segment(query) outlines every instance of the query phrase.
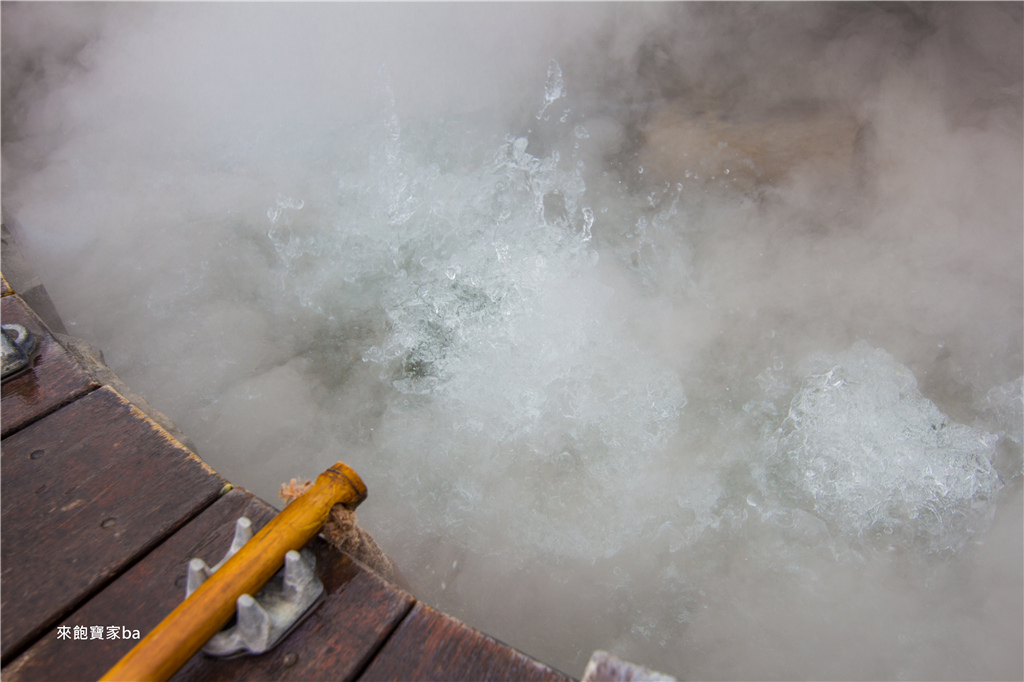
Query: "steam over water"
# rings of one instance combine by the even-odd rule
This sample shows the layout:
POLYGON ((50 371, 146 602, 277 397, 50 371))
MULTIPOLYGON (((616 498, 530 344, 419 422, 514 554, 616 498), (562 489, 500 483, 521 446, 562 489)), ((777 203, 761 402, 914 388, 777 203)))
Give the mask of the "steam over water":
POLYGON ((101 348, 115 371, 194 439, 199 454, 229 479, 275 501, 278 484, 346 460, 371 489, 359 518, 397 562, 420 598, 573 675, 599 647, 682 679, 1020 679, 1024 675, 1022 479, 1024 293, 1021 5, 688 4, 450 5, 44 5, 3 4, 3 211, 72 333, 101 348))

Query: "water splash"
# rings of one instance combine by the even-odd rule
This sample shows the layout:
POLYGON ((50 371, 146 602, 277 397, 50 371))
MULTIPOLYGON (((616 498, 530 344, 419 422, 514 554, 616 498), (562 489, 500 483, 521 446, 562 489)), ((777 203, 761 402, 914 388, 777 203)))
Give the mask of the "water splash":
MULTIPOLYGON (((536 114, 536 119, 541 120, 547 120, 548 116, 546 113, 548 109, 552 104, 565 95, 563 78, 561 68, 557 61, 551 60, 548 67, 547 74, 547 78, 544 89, 544 102, 541 108, 536 114)), ((568 109, 560 120, 565 123, 568 113, 568 109)))
POLYGON ((518 467, 536 482, 537 508, 496 551, 516 554, 516 561, 543 553, 571 554, 613 553, 648 522, 645 515, 620 513, 623 505, 642 499, 649 472, 634 466, 635 458, 664 447, 674 433, 686 398, 678 376, 646 358, 608 306, 613 291, 601 281, 597 255, 590 247, 595 216, 587 202, 582 163, 565 164, 558 148, 543 157, 528 153, 528 138, 507 136, 490 163, 434 172, 430 160, 400 156, 397 162, 420 170, 409 175, 435 201, 418 207, 387 240, 361 244, 357 251, 380 249, 390 255, 366 262, 383 271, 382 307, 387 317, 386 337, 363 353, 363 360, 381 368, 381 378, 396 391, 376 438, 397 452, 406 451, 410 423, 425 420, 416 442, 416 456, 446 464, 419 477, 418 486, 428 477, 454 494, 435 499, 439 506, 424 516, 435 530, 441 518, 451 527, 499 525, 500 505, 478 505, 483 492, 504 489, 508 467, 518 467), (569 507, 577 519, 581 509, 591 509, 591 522, 581 525, 558 511, 569 507), (615 532, 608 530, 611 514, 624 520, 615 532))
POLYGON ((811 514, 827 523, 835 533, 867 542, 921 548, 930 552, 961 549, 973 534, 986 530, 995 510, 995 497, 1001 485, 993 464, 995 435, 953 421, 920 394, 914 375, 885 352, 860 341, 843 354, 815 354, 804 363, 808 372, 781 425, 766 443, 765 473, 769 490, 783 499, 783 504, 811 514))

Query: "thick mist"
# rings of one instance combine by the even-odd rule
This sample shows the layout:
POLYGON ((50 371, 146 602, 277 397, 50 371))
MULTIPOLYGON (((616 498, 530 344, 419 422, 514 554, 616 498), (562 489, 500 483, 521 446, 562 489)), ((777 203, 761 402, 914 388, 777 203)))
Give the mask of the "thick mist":
POLYGON ((227 478, 274 502, 279 484, 345 459, 371 490, 359 516, 427 602, 574 676, 597 647, 685 679, 1020 679, 1024 674, 1024 511, 1022 504, 1024 332, 1024 33, 1021 4, 698 3, 502 4, 92 4, 2 4, 3 219, 48 289, 70 333, 102 349, 111 368, 192 438, 200 455, 227 478))

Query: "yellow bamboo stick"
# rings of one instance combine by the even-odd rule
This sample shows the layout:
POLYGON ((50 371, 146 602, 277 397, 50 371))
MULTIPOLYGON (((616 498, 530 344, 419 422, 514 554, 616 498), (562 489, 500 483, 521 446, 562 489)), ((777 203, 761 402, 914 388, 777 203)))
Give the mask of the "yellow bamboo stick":
POLYGON ((263 528, 189 597, 166 617, 101 679, 134 682, 167 680, 218 631, 227 623, 235 612, 237 598, 243 594, 254 594, 281 568, 287 551, 299 549, 319 532, 334 505, 340 503, 353 510, 366 496, 366 488, 359 476, 344 463, 338 462, 318 477, 311 489, 297 498, 263 528))

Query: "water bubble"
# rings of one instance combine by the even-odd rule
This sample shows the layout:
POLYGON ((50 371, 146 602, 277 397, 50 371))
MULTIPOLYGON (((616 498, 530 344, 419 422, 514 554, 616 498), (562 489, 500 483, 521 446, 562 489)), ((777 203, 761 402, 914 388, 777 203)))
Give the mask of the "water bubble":
POLYGON ((953 422, 919 392, 914 375, 885 352, 858 341, 850 350, 836 355, 816 354, 803 363, 810 370, 789 407, 789 414, 767 444, 769 482, 790 503, 811 509, 834 529, 855 538, 870 532, 880 539, 898 532, 932 551, 961 548, 973 533, 987 528, 994 513, 995 495, 1001 485, 992 463, 997 437, 981 430, 953 422))
POLYGON ((592 237, 591 229, 595 219, 593 211, 590 207, 584 207, 582 210, 584 220, 582 228, 582 234, 581 234, 583 241, 589 241, 592 237))
POLYGON ((545 119, 545 113, 550 105, 557 100, 564 96, 564 84, 562 78, 562 71, 557 61, 550 60, 547 73, 547 80, 545 84, 544 103, 536 115, 537 120, 545 119))

